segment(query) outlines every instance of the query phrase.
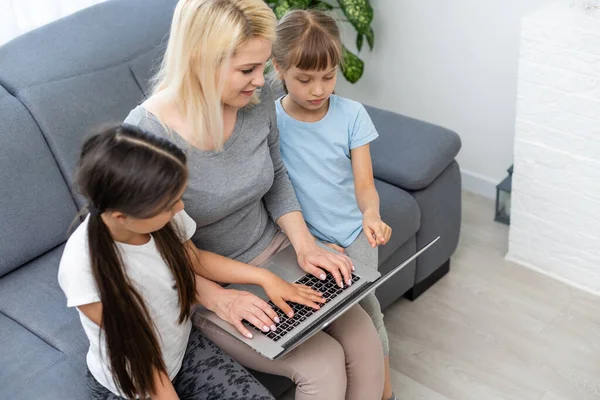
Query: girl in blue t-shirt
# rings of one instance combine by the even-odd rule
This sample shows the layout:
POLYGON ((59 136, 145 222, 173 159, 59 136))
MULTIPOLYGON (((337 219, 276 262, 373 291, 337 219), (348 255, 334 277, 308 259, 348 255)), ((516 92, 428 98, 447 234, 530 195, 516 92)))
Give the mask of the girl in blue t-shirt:
MULTIPOLYGON (((374 183, 369 143, 379 136, 369 116, 360 103, 334 95, 337 73, 342 57, 342 48, 338 26, 333 18, 321 12, 296 10, 286 15, 278 24, 276 41, 273 47, 273 61, 287 94, 276 102, 277 118, 280 135, 281 153, 310 231, 319 240, 374 269, 378 268, 378 246, 386 244, 390 238, 392 229, 381 219, 379 212, 379 199, 374 183)), ((360 303, 372 318, 380 336, 384 353, 386 376, 383 399, 394 399, 389 374, 389 345, 380 305, 373 293, 360 303)))

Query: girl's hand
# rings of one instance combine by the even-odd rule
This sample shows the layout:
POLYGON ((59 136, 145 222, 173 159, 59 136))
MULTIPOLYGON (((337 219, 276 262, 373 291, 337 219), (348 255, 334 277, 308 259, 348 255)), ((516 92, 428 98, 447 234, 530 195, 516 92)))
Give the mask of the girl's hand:
POLYGON ((325 245, 338 252, 343 254, 345 249, 342 247, 334 243, 322 242, 325 245))
POLYGON ((265 292, 273 302, 278 307, 291 319, 294 314, 292 309, 287 302, 291 302, 305 305, 314 309, 320 309, 319 303, 325 303, 325 300, 320 293, 304 285, 289 283, 273 274, 263 284, 263 288, 265 292))
POLYGON ((390 238, 392 233, 392 229, 388 225, 383 222, 378 214, 374 213, 366 213, 363 217, 363 231, 372 247, 376 247, 380 245, 384 245, 388 242, 390 238))
POLYGON ((276 329, 275 323, 279 322, 277 315, 273 309, 263 300, 251 293, 232 289, 224 289, 221 293, 217 301, 214 311, 219 317, 233 325, 245 337, 252 338, 253 336, 247 328, 243 325, 242 320, 245 320, 265 332, 276 329))
POLYGON ((326 279, 326 275, 323 270, 330 272, 339 286, 344 287, 344 281, 347 285, 351 285, 351 275, 354 268, 349 258, 342 254, 336 254, 328 251, 318 246, 313 240, 307 242, 301 247, 296 250, 299 266, 308 273, 322 280, 326 279))
MULTIPOLYGON (((322 242, 321 243, 340 253, 344 253, 344 248, 334 243, 322 242)), ((314 237, 313 237, 315 241, 318 241, 318 239, 314 237)))

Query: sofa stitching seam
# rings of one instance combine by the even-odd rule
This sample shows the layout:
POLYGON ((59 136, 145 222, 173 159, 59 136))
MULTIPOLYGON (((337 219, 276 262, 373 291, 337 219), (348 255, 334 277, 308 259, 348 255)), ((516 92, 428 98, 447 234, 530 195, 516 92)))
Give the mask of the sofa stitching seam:
POLYGON ((99 67, 88 71, 82 72, 78 72, 47 80, 34 83, 20 87, 15 88, 15 92, 10 94, 13 94, 16 98, 19 93, 25 90, 33 88, 45 84, 59 82, 64 80, 87 75, 95 73, 104 71, 112 68, 124 65, 156 48, 158 46, 152 46, 141 50, 135 53, 131 56, 121 61, 99 67))

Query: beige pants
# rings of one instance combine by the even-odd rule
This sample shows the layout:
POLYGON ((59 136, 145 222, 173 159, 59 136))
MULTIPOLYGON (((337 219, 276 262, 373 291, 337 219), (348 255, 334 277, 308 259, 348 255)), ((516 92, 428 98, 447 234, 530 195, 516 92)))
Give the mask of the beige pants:
MULTIPOLYGON (((359 305, 349 310, 330 325, 327 329, 316 334, 290 353, 278 360, 268 360, 243 343, 223 331, 208 321, 195 317, 193 322, 206 336, 241 364, 248 368, 267 373, 285 376, 291 379, 297 386, 295 396, 296 400, 379 400, 382 396, 384 377, 382 349, 378 334, 369 316, 359 305)), ((254 265, 260 265, 269 257, 291 243, 283 233, 279 233, 265 251, 250 263, 254 265)))

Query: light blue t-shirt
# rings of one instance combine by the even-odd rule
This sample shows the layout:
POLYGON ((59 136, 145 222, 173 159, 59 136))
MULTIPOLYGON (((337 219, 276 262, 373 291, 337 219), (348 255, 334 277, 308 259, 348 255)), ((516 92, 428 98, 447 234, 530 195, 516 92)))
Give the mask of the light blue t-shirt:
POLYGON ((320 121, 312 123, 302 122, 290 117, 283 108, 280 99, 276 101, 277 121, 280 134, 280 142, 281 154, 301 206, 304 217, 312 234, 319 239, 346 247, 352 243, 362 231, 362 221, 363 217, 356 200, 350 150, 365 145, 377 138, 378 134, 368 114, 362 104, 332 94, 327 114, 320 121))

